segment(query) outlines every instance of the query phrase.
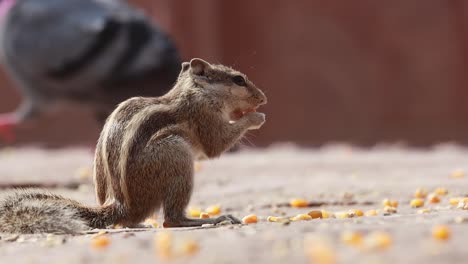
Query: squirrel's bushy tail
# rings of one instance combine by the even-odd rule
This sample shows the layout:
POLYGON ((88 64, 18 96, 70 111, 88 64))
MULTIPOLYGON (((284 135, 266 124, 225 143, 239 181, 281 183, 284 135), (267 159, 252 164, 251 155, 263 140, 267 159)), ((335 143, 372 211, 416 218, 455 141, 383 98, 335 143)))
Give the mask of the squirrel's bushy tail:
POLYGON ((33 189, 13 190, 1 198, 0 205, 0 232, 11 233, 77 233, 88 230, 92 228, 104 228, 114 223, 117 218, 117 211, 114 205, 93 208, 85 206, 76 201, 71 200, 58 195, 52 194, 45 191, 33 189))

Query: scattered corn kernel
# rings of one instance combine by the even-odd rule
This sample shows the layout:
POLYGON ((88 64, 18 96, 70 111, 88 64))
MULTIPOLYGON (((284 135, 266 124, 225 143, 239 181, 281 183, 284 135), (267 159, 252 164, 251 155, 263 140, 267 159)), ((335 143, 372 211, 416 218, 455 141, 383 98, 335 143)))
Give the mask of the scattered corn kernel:
POLYGON ((459 169, 454 171, 453 171, 450 176, 450 178, 463 178, 465 174, 465 172, 463 170, 459 169))
POLYGON ((385 199, 382 202, 382 204, 385 208, 385 206, 396 207, 394 208, 398 207, 398 201, 394 200, 385 199))
POLYGON ((424 200, 420 198, 418 198, 411 200, 410 204, 412 206, 410 207, 417 208, 424 206, 424 200))
POLYGON ((201 171, 203 167, 201 163, 196 161, 194 163, 194 170, 195 172, 199 172, 201 171))
POLYGON ((208 213, 204 212, 201 212, 199 217, 202 219, 206 219, 210 218, 210 215, 208 213))
POLYGON ((455 198, 450 198, 449 200, 449 204, 453 206, 457 206, 459 202, 462 198, 456 197, 458 198, 453 197, 455 198))
POLYGON ((461 198, 459 201, 458 206, 457 204, 457 208, 464 209, 464 210, 468 210, 468 198, 461 198))
POLYGON ((194 241, 192 240, 188 240, 184 242, 182 246, 182 253, 185 255, 193 255, 197 253, 198 253, 199 249, 200 249, 198 244, 194 241))
POLYGON ((323 212, 319 211, 313 210, 315 211, 311 211, 307 214, 313 219, 322 218, 322 213, 323 212))
POLYGON ((350 212, 337 212, 334 214, 336 218, 341 219, 343 219, 352 217, 354 216, 350 216, 349 213, 350 212))
POLYGON ((199 217, 200 217, 201 212, 202 214, 201 208, 197 207, 190 207, 188 210, 188 212, 189 216, 198 218, 199 217))
POLYGON ((284 217, 268 216, 267 219, 267 221, 272 222, 276 222, 285 224, 290 222, 290 220, 289 219, 284 217))
POLYGON ((155 248, 157 255, 164 259, 170 259, 172 256, 172 237, 171 233, 167 232, 161 232, 156 235, 155 240, 155 248))
POLYGON ((221 209, 220 205, 215 205, 208 207, 205 211, 210 215, 212 216, 217 215, 219 215, 221 213, 221 209))
POLYGON ((436 188, 434 192, 436 194, 440 196, 443 196, 448 194, 448 190, 446 188, 440 187, 438 188, 436 188))
POLYGON ((416 212, 419 214, 423 214, 432 212, 431 211, 431 210, 427 208, 423 208, 425 209, 421 209, 416 212))
POLYGON ((428 193, 426 189, 422 188, 419 188, 415 191, 414 196, 416 198, 420 198, 422 199, 426 198, 428 193))
POLYGON ((451 235, 451 232, 449 227, 445 225, 436 225, 438 226, 434 226, 432 230, 432 234, 435 239, 438 240, 444 241, 449 239, 451 235))
POLYGON ((110 245, 110 241, 109 237, 104 235, 101 235, 92 239, 91 244, 92 248, 97 249, 102 249, 106 248, 110 245))
POLYGON ((312 219, 312 217, 310 215, 306 214, 299 214, 296 216, 289 219, 292 221, 308 221, 312 219))
POLYGON ((361 233, 357 232, 347 231, 349 232, 344 232, 341 236, 341 240, 346 244, 353 246, 361 246, 363 242, 363 237, 361 233))
POLYGON ((92 170, 88 167, 80 167, 76 172, 77 177, 81 180, 88 180, 92 178, 92 170))
POLYGON ((368 235, 366 239, 366 244, 367 248, 377 250, 384 250, 388 248, 392 245, 392 241, 391 237, 388 233, 379 231, 377 231, 368 235))
POLYGON ((395 207, 389 206, 385 206, 383 210, 385 213, 392 214, 397 213, 397 209, 395 207))
POLYGON ((258 219, 256 215, 252 214, 251 215, 245 216, 242 220, 243 223, 246 224, 253 224, 258 222, 258 219))
POLYGON ((430 194, 428 197, 428 201, 431 203, 438 203, 440 202, 440 198, 435 194, 430 194))
POLYGON ((323 220, 324 219, 330 218, 331 215, 330 212, 323 210, 321 212, 323 220))
POLYGON ((365 212, 365 216, 377 216, 378 214, 377 210, 373 209, 365 212))
POLYGON ((385 206, 390 206, 390 200, 389 199, 385 199, 382 201, 382 205, 385 206))
POLYGON ((362 210, 356 209, 352 209, 347 213, 350 213, 355 216, 358 217, 362 217, 364 214, 362 210))
POLYGON ((278 222, 279 218, 279 217, 272 216, 268 216, 267 219, 268 222, 278 222))
POLYGON ((307 241, 304 244, 304 250, 306 254, 309 258, 310 259, 310 263, 321 264, 333 264, 337 263, 337 255, 333 248, 331 247, 329 243, 326 243, 322 241, 314 239, 315 240, 307 241))
POLYGON ((159 225, 157 221, 155 221, 157 220, 153 218, 149 218, 145 220, 144 224, 148 225, 154 228, 159 228, 159 225))
POLYGON ((308 205, 308 201, 303 199, 292 199, 290 202, 290 206, 293 207, 301 208, 303 207, 307 207, 308 205))

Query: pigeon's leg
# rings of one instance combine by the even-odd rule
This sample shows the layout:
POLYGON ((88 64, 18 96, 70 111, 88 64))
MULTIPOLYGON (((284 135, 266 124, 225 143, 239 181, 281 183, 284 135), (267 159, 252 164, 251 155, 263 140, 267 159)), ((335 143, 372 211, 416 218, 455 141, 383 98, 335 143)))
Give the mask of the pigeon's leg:
POLYGON ((10 143, 14 142, 16 138, 15 136, 14 129, 18 123, 18 120, 16 112, 12 112, 10 113, 0 114, 0 142, 9 143, 10 143))
POLYGON ((30 100, 25 100, 16 111, 2 114, 0 114, 0 143, 13 143, 16 139, 15 131, 14 131, 16 127, 24 121, 33 117, 38 113, 37 109, 34 105, 30 100))

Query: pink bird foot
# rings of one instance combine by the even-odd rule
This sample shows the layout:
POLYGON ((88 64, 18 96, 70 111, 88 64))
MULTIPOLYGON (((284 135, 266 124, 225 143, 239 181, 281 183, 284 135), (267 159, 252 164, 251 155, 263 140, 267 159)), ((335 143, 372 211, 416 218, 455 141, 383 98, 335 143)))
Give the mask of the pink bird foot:
POLYGON ((16 139, 15 133, 14 132, 14 128, 15 128, 17 124, 17 120, 13 114, 2 114, 4 115, 0 115, 0 142, 9 143, 13 143, 16 139))

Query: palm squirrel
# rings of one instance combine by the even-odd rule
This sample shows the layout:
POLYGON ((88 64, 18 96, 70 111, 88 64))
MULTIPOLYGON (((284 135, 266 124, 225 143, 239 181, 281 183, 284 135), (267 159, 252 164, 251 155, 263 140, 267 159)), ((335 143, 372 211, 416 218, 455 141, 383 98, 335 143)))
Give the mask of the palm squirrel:
POLYGON ((16 190, 6 196, 0 203, 0 232, 15 233, 76 233, 94 228, 105 228, 114 224, 118 224, 128 227, 134 227, 150 216, 162 206, 164 213, 164 227, 200 226, 204 224, 215 224, 226 221, 238 225, 239 220, 229 215, 206 219, 191 219, 186 217, 185 211, 190 199, 193 186, 194 160, 218 157, 240 139, 247 131, 260 128, 265 121, 265 114, 255 111, 260 106, 267 102, 266 96, 244 74, 223 65, 213 65, 201 59, 196 58, 182 64, 182 69, 174 86, 168 93, 160 97, 135 97, 122 102, 107 119, 97 144, 94 163, 94 180, 97 199, 100 206, 90 207, 60 196, 37 190, 16 190))

